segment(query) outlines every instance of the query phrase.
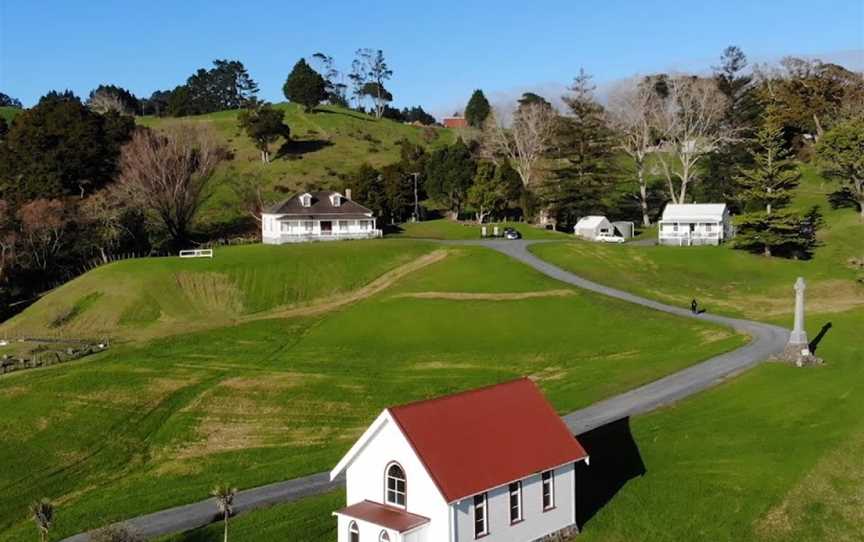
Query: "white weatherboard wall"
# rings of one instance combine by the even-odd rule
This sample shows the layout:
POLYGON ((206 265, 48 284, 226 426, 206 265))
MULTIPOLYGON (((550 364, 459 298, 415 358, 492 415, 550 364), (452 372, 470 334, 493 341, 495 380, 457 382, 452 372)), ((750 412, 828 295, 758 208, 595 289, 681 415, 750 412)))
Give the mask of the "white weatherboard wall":
MULTIPOLYGON (((510 524, 509 497, 509 487, 505 486, 488 491, 487 496, 489 524, 489 534, 481 538, 486 542, 525 542, 532 541, 575 524, 575 472, 573 463, 555 470, 555 507, 548 511, 543 512, 541 476, 537 474, 522 480, 523 521, 514 525, 510 524)), ((455 504, 456 511, 457 538, 451 542, 466 542, 475 540, 474 527, 473 497, 468 497, 455 504)))
POLYGON ((262 239, 265 244, 277 244, 317 240, 359 239, 379 237, 381 232, 375 229, 375 218, 355 219, 328 218, 323 216, 307 220, 278 219, 284 215, 270 214, 262 214, 262 239), (321 226, 322 221, 332 223, 329 232, 322 231, 321 226))
POLYGON ((406 533, 406 537, 402 537, 398 532, 390 529, 386 529, 371 523, 365 521, 350 518, 340 515, 338 518, 338 542, 350 542, 349 528, 352 521, 357 524, 359 531, 361 541, 367 541, 378 542, 382 530, 387 532, 390 542, 426 542, 421 539, 413 538, 413 532, 406 533))
MULTIPOLYGON (((393 461, 398 462, 406 473, 406 503, 408 512, 430 518, 430 524, 418 532, 423 536, 411 538, 412 542, 433 542, 449 540, 449 529, 448 506, 432 479, 395 422, 390 417, 388 411, 381 414, 385 418, 383 424, 376 434, 371 437, 346 469, 347 504, 351 505, 364 500, 385 503, 385 469, 393 461)), ((374 538, 369 534, 361 532, 361 540, 377 541, 377 532, 374 538)), ((347 541, 347 528, 343 531, 340 524, 339 542, 347 541)))

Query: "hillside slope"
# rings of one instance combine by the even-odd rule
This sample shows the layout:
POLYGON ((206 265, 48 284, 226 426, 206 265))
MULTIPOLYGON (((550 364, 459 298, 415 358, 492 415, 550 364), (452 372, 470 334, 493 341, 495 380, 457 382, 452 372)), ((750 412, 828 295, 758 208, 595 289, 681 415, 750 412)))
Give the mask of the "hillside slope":
POLYGON ((291 142, 280 140, 270 149, 273 156, 270 164, 263 164, 252 142, 238 126, 237 119, 239 111, 226 111, 193 117, 173 118, 142 117, 137 119, 138 124, 158 129, 180 122, 202 123, 211 126, 232 152, 232 159, 221 166, 214 180, 214 193, 204 209, 202 219, 208 221, 227 222, 237 217, 241 211, 237 205, 235 192, 232 188, 241 176, 252 175, 262 183, 265 198, 269 200, 279 199, 299 188, 309 187, 343 189, 343 182, 338 178, 365 163, 378 167, 396 162, 400 159, 399 141, 405 139, 432 149, 447 144, 455 139, 454 131, 442 128, 424 128, 383 119, 378 120, 371 116, 335 106, 322 106, 312 113, 306 113, 300 106, 285 103, 273 106, 285 111, 285 123, 291 128, 291 142))
POLYGON ((252 245, 216 249, 214 259, 182 259, 173 257, 126 260, 95 269, 59 287, 0 327, 0 334, 11 336, 60 336, 85 338, 146 338, 228 325, 238 321, 267 316, 277 311, 303 306, 360 288, 390 270, 413 261, 435 248, 429 244, 406 241, 366 241, 277 246, 252 245))

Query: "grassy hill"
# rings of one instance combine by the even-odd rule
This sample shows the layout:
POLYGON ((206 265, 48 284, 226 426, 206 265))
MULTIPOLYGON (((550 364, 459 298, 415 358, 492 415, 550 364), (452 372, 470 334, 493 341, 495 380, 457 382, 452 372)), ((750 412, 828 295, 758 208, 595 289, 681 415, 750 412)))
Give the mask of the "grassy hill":
POLYGON ((22 109, 11 107, 5 106, 0 108, 0 117, 4 118, 7 122, 11 122, 11 121, 22 109))
POLYGON ((55 289, 26 310, 0 326, 0 333, 12 336, 37 336, 54 335, 85 338, 145 338, 229 325, 237 322, 273 316, 358 289, 392 269, 413 261, 433 249, 432 245, 402 241, 367 241, 275 246, 257 245, 217 248, 213 259, 150 258, 121 261, 98 268, 55 289))
MULTIPOLYGON (((150 340, 119 344, 105 353, 54 368, 13 373, 0 378, 0 434, 0 494, 8 496, 0 513, 0 541, 23 540, 32 534, 24 509, 29 501, 47 495, 60 507, 53 539, 118 519, 204 498, 215 481, 225 480, 242 488, 329 469, 384 406, 501 381, 525 374, 535 377, 558 409, 566 412, 741 345, 746 339, 723 328, 675 318, 567 287, 499 253, 477 247, 448 247, 446 257, 419 268, 356 302, 321 312, 276 318, 284 313, 270 312, 268 318, 150 340)), ((246 308, 271 312, 276 303, 327 296, 335 289, 349 287, 346 277, 365 276, 368 281, 384 269, 381 258, 396 266, 401 257, 433 254, 442 247, 409 239, 283 247, 250 247, 262 252, 253 260, 248 248, 219 251, 212 261, 157 260, 125 263, 151 278, 123 277, 136 274, 130 267, 108 266, 102 274, 77 280, 95 290, 111 282, 129 280, 128 288, 160 290, 159 306, 177 309, 173 297, 189 295, 189 290, 176 285, 178 274, 217 272, 225 277, 219 285, 235 284, 246 308), (378 255, 365 261, 353 252, 355 245, 378 255)), ((329 533, 332 520, 328 509, 311 520, 329 533)), ((54 293, 74 303, 86 290, 61 289, 54 293)), ((82 319, 111 293, 107 292, 80 315, 82 319)), ((204 309, 185 318, 211 318, 204 309)), ((98 312, 123 313, 105 303, 98 312)), ((125 307, 136 304, 116 297, 125 307)), ((180 320, 170 322, 182 331, 180 320)))
POLYGON ((206 124, 212 128, 232 151, 234 158, 221 166, 214 180, 214 195, 203 210, 202 219, 206 221, 229 221, 239 215, 233 186, 240 175, 254 175, 262 181, 267 198, 277 200, 298 189, 308 187, 343 189, 343 182, 338 178, 366 162, 377 167, 396 162, 400 159, 398 142, 404 139, 433 148, 451 143, 456 138, 453 131, 442 128, 423 128, 383 119, 377 120, 371 116, 335 106, 321 106, 312 113, 307 113, 298 105, 285 103, 274 106, 285 111, 285 123, 291 128, 291 142, 281 140, 274 145, 272 162, 267 165, 261 163, 259 153, 237 124, 238 111, 227 111, 178 119, 170 118, 142 117, 136 120, 140 124, 158 129, 179 122, 193 122, 206 124))

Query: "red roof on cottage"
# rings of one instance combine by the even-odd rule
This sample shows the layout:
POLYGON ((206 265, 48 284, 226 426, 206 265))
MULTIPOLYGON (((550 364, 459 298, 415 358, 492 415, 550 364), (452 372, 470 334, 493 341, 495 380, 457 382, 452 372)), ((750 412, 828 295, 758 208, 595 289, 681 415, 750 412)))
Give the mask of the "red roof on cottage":
POLYGON ((443 126, 449 128, 464 128, 468 126, 467 121, 464 117, 445 117, 442 121, 443 126))
POLYGON ((398 508, 365 500, 342 509, 335 513, 369 522, 382 527, 394 530, 400 533, 408 531, 429 522, 428 518, 415 514, 410 513, 398 508))
POLYGON ((526 378, 452 395, 395 407, 389 410, 447 501, 452 502, 528 476, 586 458, 586 452, 548 402, 534 382, 526 378))

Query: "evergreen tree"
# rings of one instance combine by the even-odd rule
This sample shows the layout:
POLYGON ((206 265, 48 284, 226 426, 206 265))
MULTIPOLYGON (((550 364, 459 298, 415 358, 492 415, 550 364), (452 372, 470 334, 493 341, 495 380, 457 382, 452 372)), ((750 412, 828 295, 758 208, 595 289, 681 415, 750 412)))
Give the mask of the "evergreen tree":
POLYGON ((491 106, 481 89, 477 89, 472 94, 465 108, 464 116, 469 126, 476 128, 482 128, 483 124, 491 111, 491 106))
POLYGON ((556 135, 559 166, 544 187, 542 197, 548 205, 548 212, 559 223, 568 225, 573 224, 582 216, 590 214, 602 214, 605 210, 605 199, 612 185, 615 171, 613 151, 615 147, 614 135, 607 122, 603 107, 593 98, 594 87, 591 83, 591 77, 581 69, 571 88, 571 94, 563 97, 570 114, 560 118, 556 135))
POLYGON ((11 97, 4 93, 0 92, 0 107, 11 107, 21 109, 22 107, 20 100, 11 97))
POLYGON ((327 84, 323 77, 314 70, 306 63, 305 59, 300 59, 295 65, 287 78, 283 88, 283 92, 285 96, 289 101, 303 105, 307 112, 311 112, 319 103, 327 98, 327 84))
POLYGON ((238 124, 247 134, 261 153, 262 162, 266 164, 270 163, 270 145, 274 144, 281 137, 287 140, 290 136, 290 128, 284 124, 284 110, 274 108, 267 103, 257 109, 241 111, 238 117, 238 124))
POLYGON ((490 216, 501 210, 506 202, 505 186, 500 173, 500 168, 496 168, 492 162, 482 162, 477 166, 472 186, 467 191, 467 203, 473 207, 477 222, 482 224, 490 216))
POLYGON ((425 173, 426 181, 426 190, 430 197, 434 198, 447 205, 452 219, 457 218, 466 200, 468 190, 472 184, 475 172, 475 164, 472 158, 470 150, 460 138, 453 144, 434 151, 426 163, 425 173))
POLYGON ((738 196, 746 204, 745 209, 752 210, 758 208, 771 215, 772 211, 786 206, 791 199, 790 190, 797 186, 800 176, 796 166, 789 159, 789 151, 785 148, 780 126, 768 120, 759 130, 756 135, 756 150, 750 154, 753 167, 741 170, 736 180, 739 187, 738 196))
POLYGON ((819 143, 816 148, 817 157, 824 168, 826 174, 840 182, 842 186, 841 193, 855 202, 859 209, 860 220, 864 223, 864 118, 842 122, 829 131, 819 143))

